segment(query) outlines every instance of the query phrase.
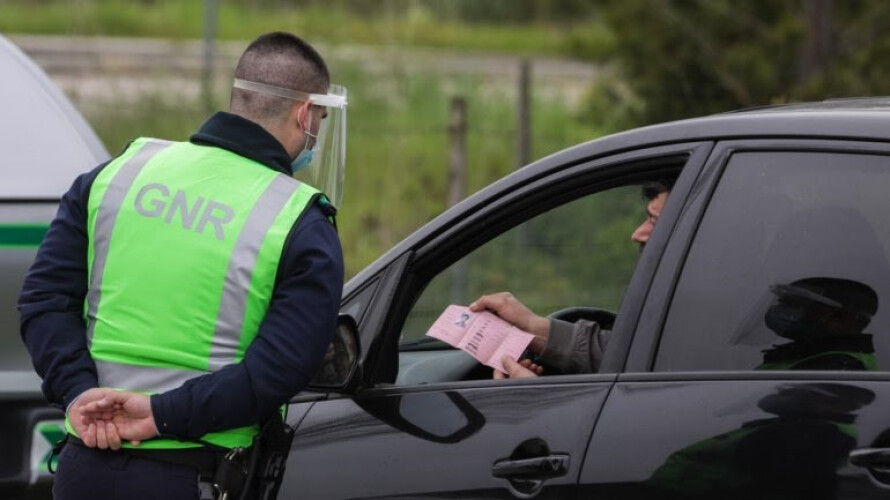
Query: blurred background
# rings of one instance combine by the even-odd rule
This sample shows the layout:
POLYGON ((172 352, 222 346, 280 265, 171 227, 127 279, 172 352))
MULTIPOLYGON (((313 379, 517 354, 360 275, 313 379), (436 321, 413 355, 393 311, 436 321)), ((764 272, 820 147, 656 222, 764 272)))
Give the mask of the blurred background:
MULTIPOLYGON (((0 31, 29 54, 72 99, 114 155, 138 135, 184 140, 213 110, 227 108, 232 70, 239 54, 258 34, 279 29, 297 34, 317 47, 329 64, 333 81, 350 89, 346 195, 338 220, 350 277, 383 252, 455 202, 525 164, 572 145, 636 126, 741 108, 805 100, 888 94, 885 62, 890 54, 890 3, 883 0, 615 0, 0 0, 0 31), (466 180, 456 184, 449 171, 454 153, 460 157, 466 180)), ((637 193, 634 202, 620 203, 631 225, 641 214, 637 193)), ((627 250, 625 267, 631 270, 636 252, 627 250)))

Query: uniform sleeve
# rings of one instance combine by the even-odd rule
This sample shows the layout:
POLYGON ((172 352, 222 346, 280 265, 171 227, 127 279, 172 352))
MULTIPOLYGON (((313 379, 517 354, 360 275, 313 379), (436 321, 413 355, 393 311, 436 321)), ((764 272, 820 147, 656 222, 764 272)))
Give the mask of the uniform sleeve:
POLYGON ((344 273, 341 247, 335 228, 318 207, 313 206, 298 223, 288 240, 280 267, 278 281, 268 310, 255 339, 248 348, 241 363, 230 365, 217 372, 192 379, 176 389, 152 396, 151 403, 155 421, 161 435, 183 439, 196 439, 208 433, 262 422, 306 385, 320 365, 335 330, 342 290, 344 273))
POLYGON ((86 338, 86 325, 83 315, 85 298, 88 286, 87 258, 88 246, 87 219, 87 204, 90 187, 103 166, 78 177, 69 190, 62 198, 56 215, 25 278, 18 303, 21 336, 26 345, 37 373, 43 379, 42 390, 47 400, 52 404, 64 408, 83 391, 97 386, 96 368, 89 354, 86 338))
POLYGON ((598 322, 583 320, 572 323, 559 320, 551 320, 550 336, 547 345, 538 360, 542 363, 563 373, 594 373, 598 371, 611 332, 601 328, 598 322))

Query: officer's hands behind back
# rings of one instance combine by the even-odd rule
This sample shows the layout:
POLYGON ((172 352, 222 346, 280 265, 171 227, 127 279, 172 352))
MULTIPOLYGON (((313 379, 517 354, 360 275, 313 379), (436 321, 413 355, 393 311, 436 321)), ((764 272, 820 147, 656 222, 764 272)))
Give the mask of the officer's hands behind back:
POLYGON ((68 411, 69 421, 86 446, 114 450, 120 449, 122 441, 127 440, 137 447, 143 440, 158 436, 158 434, 151 409, 150 398, 146 395, 109 389, 96 389, 85 391, 71 406, 68 411))

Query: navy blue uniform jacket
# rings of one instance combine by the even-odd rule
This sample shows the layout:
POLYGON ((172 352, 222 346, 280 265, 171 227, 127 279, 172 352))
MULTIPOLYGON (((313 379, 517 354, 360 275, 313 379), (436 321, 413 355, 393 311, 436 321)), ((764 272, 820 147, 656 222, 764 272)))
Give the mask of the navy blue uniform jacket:
MULTIPOLYGON (((261 422, 303 387, 318 368, 335 328, 343 281, 342 251, 335 227, 328 218, 334 208, 318 204, 311 206, 293 228, 285 244, 270 305, 256 338, 246 351, 243 361, 214 373, 198 377, 173 390, 152 396, 151 403, 156 423, 162 435, 182 439, 195 439, 207 433, 261 422)), ((90 188, 104 164, 90 172, 79 176, 61 200, 58 212, 25 279, 19 302, 21 334, 31 354, 35 368, 43 380, 43 392, 49 402, 64 408, 82 392, 98 385, 96 369, 86 345, 86 326, 83 314, 88 285, 87 253, 88 249, 87 206, 90 188)), ((221 112, 212 116, 190 139, 192 143, 223 148, 261 163, 274 170, 289 174, 290 158, 281 144, 260 126, 236 115, 221 112)))

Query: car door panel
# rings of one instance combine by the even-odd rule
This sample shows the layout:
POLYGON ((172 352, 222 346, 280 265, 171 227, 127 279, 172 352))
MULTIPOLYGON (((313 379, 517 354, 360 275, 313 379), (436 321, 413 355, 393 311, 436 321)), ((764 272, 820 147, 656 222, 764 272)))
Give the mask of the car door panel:
POLYGON ((568 383, 544 379, 537 381, 513 383, 449 384, 440 389, 434 387, 411 389, 392 388, 371 390, 352 399, 337 399, 314 405, 296 433, 288 465, 288 475, 282 487, 282 497, 331 498, 516 498, 507 479, 494 477, 492 469, 496 462, 508 460, 525 441, 540 440, 548 449, 526 457, 519 454, 514 459, 565 455, 568 467, 563 475, 546 480, 536 498, 567 498, 573 495, 586 443, 580 436, 589 436, 614 376, 587 376, 584 382, 572 380, 568 383))
POLYGON ((810 378, 790 377, 783 380, 745 380, 745 376, 716 376, 714 381, 698 373, 699 380, 660 380, 654 375, 624 375, 613 390, 597 426, 580 481, 581 497, 626 499, 645 498, 886 498, 886 489, 871 480, 867 469, 850 465, 848 457, 852 450, 874 446, 881 433, 890 430, 886 418, 890 384, 880 381, 839 380, 835 377, 810 378))

